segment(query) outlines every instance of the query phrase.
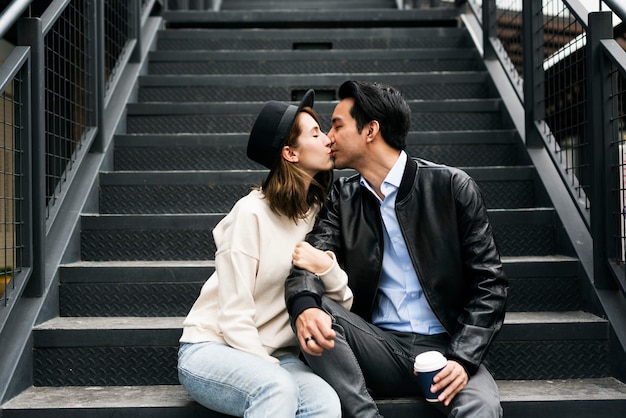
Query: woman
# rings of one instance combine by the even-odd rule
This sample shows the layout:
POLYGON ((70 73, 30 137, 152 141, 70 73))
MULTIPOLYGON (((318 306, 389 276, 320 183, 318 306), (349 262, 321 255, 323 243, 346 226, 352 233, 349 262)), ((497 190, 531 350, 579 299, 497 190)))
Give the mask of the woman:
POLYGON ((269 102, 262 109, 251 131, 247 151, 248 157, 270 169, 262 187, 254 190, 237 202, 229 214, 215 227, 213 234, 217 248, 215 259, 215 272, 203 287, 201 293, 184 322, 178 364, 179 380, 195 400, 209 409, 240 417, 290 417, 341 417, 341 410, 338 398, 332 388, 298 359, 298 344, 290 325, 284 299, 284 282, 293 264, 317 274, 326 286, 328 296, 350 308, 352 298, 345 274, 338 266, 333 254, 320 251, 301 241, 311 229, 317 212, 324 203, 332 178, 332 157, 329 138, 321 131, 319 120, 312 108, 314 99, 313 90, 308 90, 298 107, 280 102, 269 102))

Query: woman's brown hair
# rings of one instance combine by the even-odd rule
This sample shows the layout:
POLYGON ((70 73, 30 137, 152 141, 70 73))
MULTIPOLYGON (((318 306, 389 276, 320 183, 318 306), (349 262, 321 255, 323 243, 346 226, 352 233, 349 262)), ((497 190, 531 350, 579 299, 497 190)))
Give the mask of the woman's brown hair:
MULTIPOLYGON (((322 206, 326 204, 327 197, 333 178, 332 170, 321 171, 311 180, 308 192, 305 191, 305 184, 310 178, 309 174, 292 163, 288 162, 281 156, 275 171, 263 189, 264 196, 268 200, 270 208, 276 213, 287 217, 295 221, 305 218, 310 208, 314 205, 322 206)), ((294 147, 298 145, 297 140, 301 134, 300 119, 301 113, 306 113, 312 116, 317 123, 321 126, 318 114, 311 107, 305 107, 297 117, 290 131, 285 145, 294 147)))

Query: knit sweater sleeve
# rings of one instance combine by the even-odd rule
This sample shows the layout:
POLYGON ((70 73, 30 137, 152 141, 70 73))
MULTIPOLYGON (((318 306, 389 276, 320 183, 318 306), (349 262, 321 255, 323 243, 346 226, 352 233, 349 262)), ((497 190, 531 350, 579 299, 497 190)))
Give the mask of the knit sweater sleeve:
POLYGON ((352 307, 353 295, 351 290, 348 286, 348 278, 346 273, 338 264, 335 254, 331 251, 325 251, 333 259, 333 263, 329 269, 318 275, 325 287, 325 295, 330 298, 338 302, 345 308, 349 310, 352 307))
POLYGON ((218 324, 223 337, 227 344, 234 348, 277 363, 277 359, 269 355, 263 346, 255 321, 256 307, 254 295, 254 289, 259 261, 260 245, 259 221, 257 216, 244 210, 240 210, 230 214, 230 222, 225 224, 223 229, 214 229, 214 235, 218 249, 215 257, 216 269, 219 273, 218 297, 220 308, 218 314, 218 324))

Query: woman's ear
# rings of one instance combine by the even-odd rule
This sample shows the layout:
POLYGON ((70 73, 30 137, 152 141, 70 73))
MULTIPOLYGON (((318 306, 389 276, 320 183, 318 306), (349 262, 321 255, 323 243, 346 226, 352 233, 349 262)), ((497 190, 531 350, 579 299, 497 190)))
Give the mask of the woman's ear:
POLYGON ((296 151, 289 146, 284 146, 282 150, 282 158, 289 162, 296 163, 300 160, 299 159, 296 151))

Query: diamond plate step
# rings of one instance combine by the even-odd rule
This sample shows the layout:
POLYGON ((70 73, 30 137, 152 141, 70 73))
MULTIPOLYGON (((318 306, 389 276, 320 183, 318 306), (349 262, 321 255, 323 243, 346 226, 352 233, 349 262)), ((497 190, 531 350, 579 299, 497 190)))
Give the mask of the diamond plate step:
MULTIPOLYGON (((61 267, 59 292, 61 316, 87 317, 135 316, 139 317, 158 316, 185 316, 197 297, 201 287, 214 271, 214 261, 197 261, 105 262, 76 262, 61 267)), ((503 257, 503 263, 510 285, 507 307, 508 312, 572 311, 581 309, 581 286, 578 275, 578 259, 561 256, 546 257, 503 257)))
MULTIPOLYGON (((317 102, 336 100, 338 86, 348 78, 337 73, 323 72, 320 65, 307 64, 307 71, 290 75, 280 74, 272 75, 272 83, 268 85, 266 77, 231 68, 232 74, 184 75, 148 75, 140 77, 139 101, 159 103, 176 102, 199 103, 210 102, 240 102, 278 100, 296 100, 307 88, 315 88, 317 102), (238 71, 243 73, 234 76, 238 71)), ((411 72, 388 75, 376 71, 371 73, 363 72, 353 73, 352 77, 391 84, 400 90, 407 100, 436 100, 487 99, 495 96, 485 72, 479 71, 436 72, 426 73, 411 72)))
MULTIPOLYGON (((249 192, 252 186, 260 185, 267 174, 267 170, 251 171, 162 171, 104 172, 100 173, 100 213, 105 214, 196 213, 228 212, 237 200, 249 192)), ((548 203, 544 201, 538 204, 535 194, 537 178, 533 167, 521 166, 517 167, 491 167, 465 168, 466 172, 476 180, 483 193, 488 208, 528 208, 548 203)), ((336 171, 336 176, 342 175, 336 171)))
MULTIPOLYGON (((67 418, 108 418, 112 416, 126 418, 145 416, 164 418, 227 418, 227 416, 204 409, 194 401, 180 385, 163 385, 159 386, 101 386, 56 388, 52 387, 32 387, 0 407, 3 418, 54 418, 61 414, 67 418)), ((626 385, 613 378, 594 379, 531 381, 497 381, 504 413, 507 418, 549 417, 556 418, 622 418, 626 403, 626 385)), ((429 416, 433 410, 423 399, 376 399, 382 414, 389 417, 412 416, 429 416)))
POLYGON ((62 266, 60 272, 59 301, 61 316, 92 316, 96 317, 127 316, 147 317, 154 316, 185 316, 199 294, 201 287, 214 271, 214 260, 190 262, 186 261, 118 262, 79 262, 62 266))
MULTIPOLYGON (((248 134, 263 104, 259 103, 141 103, 128 105, 127 128, 128 133, 162 134, 217 133, 237 133, 248 134)), ((508 128, 502 116, 501 101, 497 99, 483 99, 479 100, 408 101, 412 111, 412 131, 457 131, 501 129, 508 128)), ((322 119, 322 127, 328 130, 330 117, 335 104, 328 102, 321 102, 315 106, 322 119)), ((287 90, 299 90, 295 85, 287 90)), ((290 100, 271 95, 278 100, 290 100)))
MULTIPOLYGON (((263 169, 261 165, 255 163, 246 156, 248 134, 215 134, 149 135, 116 135, 114 154, 114 169, 120 171, 228 170, 263 169)), ((498 131, 410 132, 407 139, 407 152, 411 155, 457 167, 504 166, 528 165, 529 161, 525 151, 512 130, 498 131)))
POLYGON ((543 257, 502 257, 503 266, 509 281, 509 289, 506 310, 510 312, 569 311, 581 309, 584 286, 579 277, 579 261, 575 258, 563 256, 547 256, 543 257))
MULTIPOLYGON (((173 260, 212 260, 215 249, 211 231, 224 214, 127 215, 92 215, 86 214, 81 217, 81 258, 86 261, 96 261, 173 260)), ((558 254, 554 237, 558 228, 555 211, 550 208, 538 208, 534 209, 520 209, 488 210, 501 256, 541 256, 558 254)))
POLYGON ((458 11, 453 8, 437 8, 417 10, 368 9, 340 8, 335 6, 334 8, 317 10, 313 13, 309 10, 296 11, 292 10, 255 10, 235 11, 225 10, 216 12, 199 10, 182 11, 166 10, 162 14, 168 28, 217 28, 221 27, 262 28, 280 28, 335 27, 344 28, 353 26, 362 27, 366 25, 370 27, 432 27, 458 26, 458 11))
POLYGON ((440 49, 364 50, 328 50, 252 51, 178 51, 152 52, 149 57, 149 73, 153 75, 197 75, 220 74, 263 74, 268 76, 278 74, 299 74, 389 72, 462 71, 483 70, 484 66, 474 50, 440 49))
POLYGON ((153 261, 166 260, 209 260, 213 259, 215 248, 211 231, 222 218, 224 214, 186 215, 82 215, 81 220, 81 255, 83 261, 126 261, 149 260, 153 261))
POLYGON ((455 27, 429 27, 413 28, 409 27, 377 28, 313 28, 301 29, 284 27, 280 29, 264 28, 264 30, 223 28, 217 29, 191 29, 163 30, 158 33, 157 44, 157 51, 244 50, 291 50, 299 48, 318 48, 323 47, 343 50, 441 48, 475 49, 466 29, 455 27))
MULTIPOLYGON (((325 0, 318 0, 314 2, 301 0, 244 0, 227 0, 222 2, 220 10, 283 10, 287 9, 298 10, 308 10, 331 9, 337 8, 337 2, 325 0)), ((341 4, 342 9, 384 8, 391 9, 397 9, 397 3, 393 0, 343 0, 341 4)))
MULTIPOLYGON (((34 331, 34 377, 36 386, 135 385, 177 384, 176 357, 178 341, 181 331, 182 317, 154 318, 119 317, 115 318, 92 318, 55 318, 36 327, 34 331)), ((487 360, 497 379, 554 379, 608 377, 608 325, 605 320, 583 312, 544 313, 508 313, 501 333, 493 345, 487 360)))

